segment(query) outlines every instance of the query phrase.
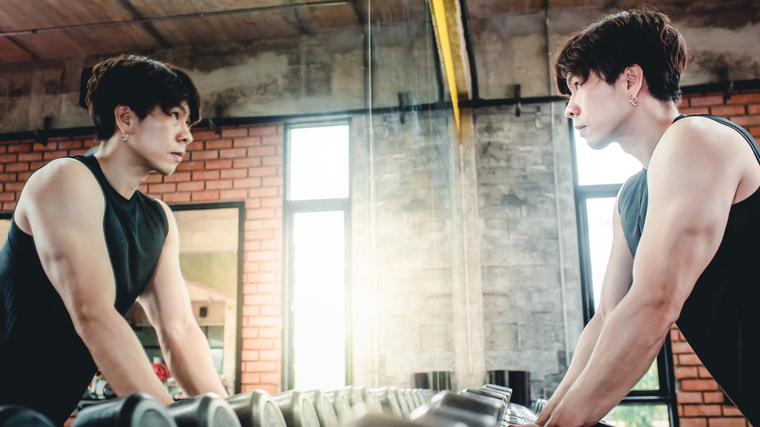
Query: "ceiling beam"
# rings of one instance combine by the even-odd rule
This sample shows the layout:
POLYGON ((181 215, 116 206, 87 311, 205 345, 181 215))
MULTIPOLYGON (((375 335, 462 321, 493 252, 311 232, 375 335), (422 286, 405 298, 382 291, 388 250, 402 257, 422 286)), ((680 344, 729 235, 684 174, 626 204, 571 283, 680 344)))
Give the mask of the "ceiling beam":
POLYGON ((165 39, 158 31, 152 22, 145 21, 144 18, 129 0, 118 0, 118 3, 129 12, 134 20, 143 20, 140 24, 144 30, 154 38, 161 48, 166 49, 170 49, 175 47, 165 39))
POLYGON ((9 37, 23 35, 29 35, 52 32, 109 27, 125 25, 158 22, 163 21, 229 15, 251 13, 282 9, 292 9, 318 7, 337 6, 349 4, 349 0, 342 0, 338 1, 322 1, 311 3, 307 3, 289 4, 222 11, 201 12, 188 14, 156 17, 142 18, 129 20, 93 23, 43 28, 8 31, 0 31, 0 37, 9 37))
MULTIPOLYGON (((475 59, 469 57, 467 47, 466 34, 465 36, 466 27, 462 20, 462 7, 467 5, 460 4, 465 0, 442 0, 445 13, 447 31, 454 74, 458 98, 460 100, 472 100, 474 97, 470 61, 475 59)), ((439 39, 439 49, 441 47, 439 39)))
POLYGON ((460 127, 459 106, 459 100, 467 100, 472 99, 472 80, 470 74, 470 61, 468 56, 461 10, 459 0, 431 0, 431 10, 435 27, 437 44, 439 51, 439 56, 442 60, 453 106, 454 116, 458 131, 460 127))

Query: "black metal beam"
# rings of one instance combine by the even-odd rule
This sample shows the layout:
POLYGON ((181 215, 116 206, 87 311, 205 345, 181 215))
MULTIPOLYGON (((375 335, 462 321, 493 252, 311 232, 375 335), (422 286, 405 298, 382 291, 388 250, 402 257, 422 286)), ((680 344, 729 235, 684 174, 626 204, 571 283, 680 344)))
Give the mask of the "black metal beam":
POLYGON ((681 88, 683 94, 703 94, 717 92, 725 93, 732 84, 733 86, 733 92, 745 90, 760 89, 760 79, 755 79, 751 80, 743 80, 731 82, 727 81, 725 82, 696 85, 683 87, 681 88))

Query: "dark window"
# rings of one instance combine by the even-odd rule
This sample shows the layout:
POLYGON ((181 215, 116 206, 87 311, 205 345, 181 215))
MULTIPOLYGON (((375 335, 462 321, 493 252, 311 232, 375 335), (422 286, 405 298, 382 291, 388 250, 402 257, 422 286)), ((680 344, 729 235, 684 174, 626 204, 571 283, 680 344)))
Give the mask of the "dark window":
MULTIPOLYGON (((622 185, 630 176, 641 170, 641 164, 634 158, 623 151, 616 142, 599 151, 591 149, 574 129, 572 120, 568 120, 571 137, 575 196, 579 238, 584 319, 586 324, 593 316, 598 304, 601 286, 611 248, 612 238, 612 216, 616 196, 622 185)), ((625 422, 626 427, 640 426, 678 427, 671 349, 669 335, 664 345, 650 369, 622 402, 606 416, 605 420, 618 423, 625 422)))

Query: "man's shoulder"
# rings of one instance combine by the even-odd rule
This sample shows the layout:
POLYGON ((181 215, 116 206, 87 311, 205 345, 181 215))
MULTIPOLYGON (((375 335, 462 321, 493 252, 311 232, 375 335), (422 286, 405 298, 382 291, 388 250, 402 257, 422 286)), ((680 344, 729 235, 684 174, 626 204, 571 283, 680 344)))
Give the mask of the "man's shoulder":
POLYGON ((660 161, 667 159, 665 163, 670 164, 683 161, 706 161, 716 165, 722 162, 730 162, 742 153, 746 153, 748 144, 745 138, 740 132, 740 128, 728 120, 719 121, 703 116, 688 116, 672 124, 663 135, 653 154, 651 163, 656 167, 660 161))
MULTIPOLYGON (((93 195, 93 190, 99 187, 97 180, 93 174, 85 164, 73 158, 60 158, 52 161, 40 168, 31 175, 24 189, 24 193, 30 193, 40 195, 54 193, 59 196, 83 196, 93 195)), ((102 196, 101 191, 96 191, 95 195, 102 196)))
POLYGON ((679 141, 688 144, 712 144, 718 147, 725 146, 724 141, 731 140, 739 141, 745 144, 743 135, 740 133, 741 127, 722 117, 705 115, 694 115, 685 117, 675 122, 666 132, 662 139, 670 141, 679 141))

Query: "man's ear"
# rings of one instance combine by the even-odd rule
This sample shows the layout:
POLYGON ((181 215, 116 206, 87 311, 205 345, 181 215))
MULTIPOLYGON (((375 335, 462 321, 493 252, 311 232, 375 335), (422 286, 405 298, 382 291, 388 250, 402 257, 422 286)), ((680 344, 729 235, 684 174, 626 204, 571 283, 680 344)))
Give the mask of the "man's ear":
POLYGON ((638 65, 635 64, 625 68, 623 72, 623 77, 626 84, 626 89, 628 94, 634 97, 638 98, 641 90, 644 85, 644 80, 643 69, 638 65))
POLYGON ((119 131, 123 134, 129 134, 131 129, 131 125, 134 119, 134 113, 129 106, 122 105, 117 105, 114 111, 115 117, 115 124, 119 131))

